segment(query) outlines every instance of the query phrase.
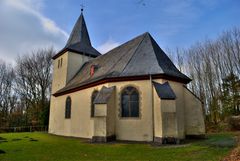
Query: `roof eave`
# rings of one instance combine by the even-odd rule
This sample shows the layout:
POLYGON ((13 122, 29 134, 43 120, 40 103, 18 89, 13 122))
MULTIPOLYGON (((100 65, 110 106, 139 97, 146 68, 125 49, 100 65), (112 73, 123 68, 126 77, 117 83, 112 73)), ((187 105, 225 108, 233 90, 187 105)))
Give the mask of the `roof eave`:
POLYGON ((51 58, 54 60, 58 58, 58 57, 62 55, 66 52, 68 51, 76 53, 83 55, 90 56, 88 57, 96 58, 97 56, 91 54, 85 53, 83 53, 83 52, 68 48, 64 48, 58 52, 58 53, 51 58))
MULTIPOLYGON (((135 76, 117 77, 107 78, 103 78, 99 80, 92 82, 81 85, 80 85, 77 87, 69 89, 65 91, 58 91, 52 95, 56 97, 71 93, 75 92, 92 87, 102 84, 112 82, 128 81, 139 80, 145 80, 150 79, 150 76, 150 75, 140 75, 142 76, 135 76)), ((189 78, 187 79, 170 76, 169 76, 165 74, 153 74, 155 75, 151 75, 153 80, 154 79, 158 79, 162 78, 163 79, 170 80, 186 84, 187 84, 192 80, 189 78)))

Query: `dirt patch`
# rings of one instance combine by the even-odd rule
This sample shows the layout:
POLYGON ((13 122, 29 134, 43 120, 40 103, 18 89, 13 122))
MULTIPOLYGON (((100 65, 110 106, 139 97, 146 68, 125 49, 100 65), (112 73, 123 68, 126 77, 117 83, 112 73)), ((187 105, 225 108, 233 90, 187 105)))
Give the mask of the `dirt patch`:
POLYGON ((11 140, 14 141, 18 141, 23 140, 19 138, 15 138, 11 140))
POLYGON ((222 160, 220 161, 240 161, 240 134, 238 134, 237 139, 237 147, 232 150, 228 156, 227 156, 222 160))
POLYGON ((234 149, 230 154, 231 155, 229 155, 222 160, 223 161, 240 161, 240 153, 238 149, 234 149))
POLYGON ((0 154, 5 154, 6 152, 0 149, 0 154))

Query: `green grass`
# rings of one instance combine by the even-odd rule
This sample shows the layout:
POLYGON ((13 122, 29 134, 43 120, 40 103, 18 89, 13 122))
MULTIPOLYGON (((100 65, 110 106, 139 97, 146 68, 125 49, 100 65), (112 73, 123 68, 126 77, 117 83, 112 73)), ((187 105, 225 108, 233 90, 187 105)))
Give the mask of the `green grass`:
POLYGON ((227 155, 234 145, 233 134, 228 133, 222 134, 216 134, 210 135, 208 139, 199 141, 194 141, 178 146, 153 146, 149 144, 136 144, 118 143, 98 144, 94 144, 78 139, 55 136, 44 133, 39 133, 36 132, 32 133, 10 133, 0 134, 0 150, 7 152, 4 154, 0 154, 0 160, 3 161, 73 161, 90 160, 119 161, 126 161, 130 160, 135 161, 196 161, 216 161, 227 155))

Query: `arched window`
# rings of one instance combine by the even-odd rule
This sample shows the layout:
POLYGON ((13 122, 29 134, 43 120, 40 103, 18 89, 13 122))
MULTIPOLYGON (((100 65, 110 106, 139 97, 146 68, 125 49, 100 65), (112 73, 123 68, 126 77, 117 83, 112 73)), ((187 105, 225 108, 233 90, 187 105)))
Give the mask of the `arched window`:
POLYGON ((65 107, 65 118, 71 118, 71 98, 69 97, 67 97, 65 107))
POLYGON ((94 91, 93 92, 91 98, 91 117, 94 117, 94 101, 98 93, 98 91, 96 90, 94 91))
POLYGON ((121 109, 122 117, 139 117, 139 94, 137 89, 133 87, 129 86, 129 87, 124 88, 121 94, 121 109))

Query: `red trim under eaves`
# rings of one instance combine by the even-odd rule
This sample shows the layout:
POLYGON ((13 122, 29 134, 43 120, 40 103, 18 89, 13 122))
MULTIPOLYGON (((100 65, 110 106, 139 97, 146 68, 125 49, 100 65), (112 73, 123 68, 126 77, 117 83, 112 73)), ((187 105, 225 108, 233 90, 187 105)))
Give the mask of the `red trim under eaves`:
MULTIPOLYGON (((100 80, 83 85, 61 92, 54 93, 53 96, 57 97, 60 96, 71 93, 75 92, 92 87, 102 84, 106 83, 115 82, 127 81, 140 80, 148 80, 150 77, 150 75, 144 75, 142 76, 134 76, 122 77, 108 78, 104 78, 100 80)), ((180 78, 176 78, 174 77, 161 74, 155 74, 157 75, 152 75, 152 79, 157 79, 161 78, 163 79, 170 80, 183 83, 186 84, 190 82, 191 80, 182 79, 180 78)))

